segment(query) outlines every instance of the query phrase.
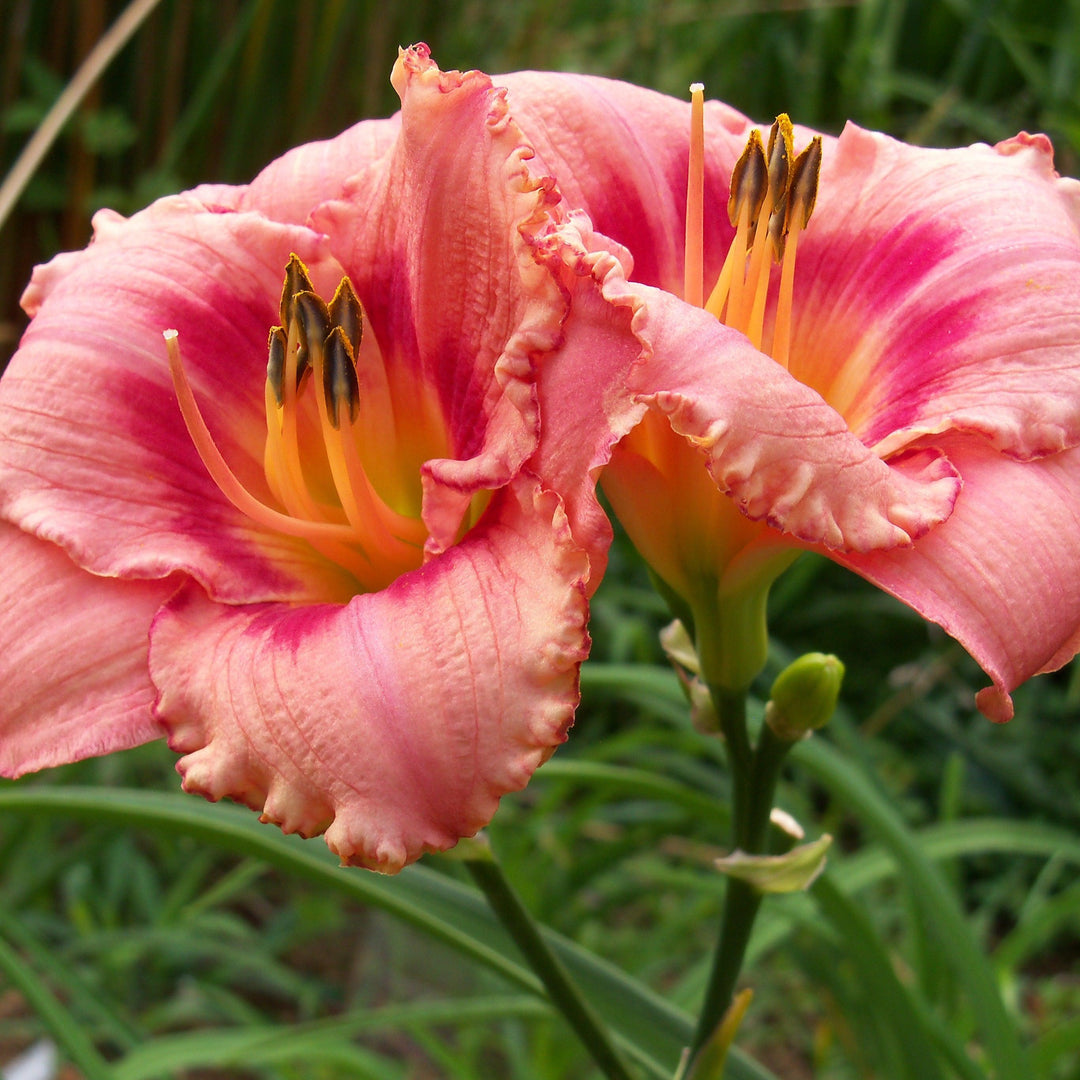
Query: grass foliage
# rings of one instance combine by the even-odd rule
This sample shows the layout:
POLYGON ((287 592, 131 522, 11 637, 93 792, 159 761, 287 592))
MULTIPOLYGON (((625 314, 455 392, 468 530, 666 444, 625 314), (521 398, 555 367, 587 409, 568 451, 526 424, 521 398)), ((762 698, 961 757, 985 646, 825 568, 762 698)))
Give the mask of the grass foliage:
MULTIPOLYGON (((178 796, 171 754, 161 744, 0 787, 0 1064, 46 1033, 90 1080, 259 1077, 269 1080, 456 1077, 573 1080, 595 1074, 451 859, 429 859, 392 881, 334 868, 319 840, 306 844, 257 825, 253 815, 178 796)), ((823 560, 805 556, 773 590, 773 652, 762 689, 786 661, 809 649, 837 652, 848 666, 842 708, 826 734, 799 748, 781 786, 780 801, 814 835, 836 836, 827 874, 807 893, 771 899, 755 933, 745 979, 756 995, 728 1073, 733 1079, 1076 1080, 1080 1075, 1080 724, 1080 668, 1036 680, 1016 693, 1017 719, 997 729, 974 713, 971 697, 984 678, 960 649, 909 611, 823 560)), ((928 145, 1003 138, 1021 128, 1051 132, 1064 173, 1080 164, 1080 4, 1073 0, 865 0, 861 3, 599 0, 550 3, 225 0, 164 0, 68 125, 0 234, 0 353, 11 351, 24 324, 15 302, 33 264, 87 240, 89 213, 104 204, 129 213, 157 195, 212 180, 241 182, 289 146, 393 109, 387 75, 397 44, 426 39, 443 65, 500 70, 535 67, 601 72, 680 94, 693 78, 757 118, 788 109, 802 122, 836 131, 848 117, 928 145)), ((655 639, 664 613, 622 545, 594 604, 595 655, 583 672, 584 701, 572 740, 522 793, 506 799, 489 833, 507 872, 646 1076, 670 1076, 704 985, 724 882, 711 866, 727 833, 726 782, 719 745, 695 731, 655 639)), ((5 170, 122 4, 2 0, 0 158, 5 170)))

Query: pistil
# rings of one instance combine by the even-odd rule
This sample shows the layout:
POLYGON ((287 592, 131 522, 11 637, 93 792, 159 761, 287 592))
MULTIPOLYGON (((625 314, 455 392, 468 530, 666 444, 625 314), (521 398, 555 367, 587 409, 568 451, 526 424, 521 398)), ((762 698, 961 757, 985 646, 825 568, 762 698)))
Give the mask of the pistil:
POLYGON ((704 207, 704 86, 701 82, 690 85, 691 99, 691 121, 685 236, 684 282, 684 300, 697 307, 703 306, 703 229, 704 207))

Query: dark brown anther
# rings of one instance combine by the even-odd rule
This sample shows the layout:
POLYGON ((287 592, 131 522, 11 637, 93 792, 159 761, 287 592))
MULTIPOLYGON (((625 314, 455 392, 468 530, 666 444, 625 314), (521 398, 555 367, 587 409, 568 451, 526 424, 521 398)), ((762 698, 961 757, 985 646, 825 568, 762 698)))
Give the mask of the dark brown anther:
POLYGON ((285 277, 279 307, 281 325, 287 328, 290 324, 292 317, 292 302, 297 293, 304 291, 313 292, 314 288, 304 265, 297 255, 292 253, 286 268, 285 277))
POLYGON ((792 167, 789 188, 789 230, 791 221, 798 221, 798 228, 805 228, 813 211, 816 200, 822 157, 822 141, 820 136, 815 136, 811 142, 797 157, 792 167))
POLYGON ((301 344, 310 351, 314 347, 321 346, 330 331, 331 321, 327 305, 314 291, 305 290, 296 294, 293 299, 300 335, 301 344))
POLYGON ((751 227, 755 226, 768 189, 768 168, 760 134, 757 129, 752 129, 747 145, 732 171, 728 208, 729 218, 733 226, 737 226, 742 210, 749 206, 749 223, 751 227))
POLYGON ((348 278, 343 276, 329 305, 329 317, 332 326, 341 327, 352 349, 353 356, 358 355, 363 331, 363 309, 348 278))
POLYGON ((790 163, 793 153, 793 130, 791 122, 787 114, 780 114, 775 120, 770 131, 767 150, 769 189, 773 206, 778 205, 787 188, 790 163))
POLYGON ((282 327, 273 327, 269 333, 268 349, 267 379, 273 392, 277 405, 281 407, 284 401, 284 388, 285 362, 287 347, 287 339, 282 327))
POLYGON ((335 429, 340 429, 342 409, 348 409, 350 423, 356 422, 359 405, 359 391, 353 352, 343 327, 335 325, 325 342, 323 380, 329 418, 335 429))

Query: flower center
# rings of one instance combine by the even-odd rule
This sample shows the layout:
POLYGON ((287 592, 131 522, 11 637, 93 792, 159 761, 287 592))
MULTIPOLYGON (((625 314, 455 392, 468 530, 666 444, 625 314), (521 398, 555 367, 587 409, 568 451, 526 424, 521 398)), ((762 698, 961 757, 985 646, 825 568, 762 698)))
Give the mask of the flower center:
POLYGON ((821 136, 816 136, 797 156, 793 156, 793 127, 786 113, 778 116, 772 126, 766 147, 757 128, 752 130, 745 148, 732 172, 728 205, 729 220, 736 231, 718 279, 707 299, 703 297, 702 281, 704 141, 703 85, 697 82, 691 86, 691 147, 688 179, 685 300, 708 310, 727 325, 744 333, 758 349, 762 349, 786 368, 789 357, 794 273, 799 235, 809 221, 816 199, 822 154, 821 136), (774 297, 770 297, 772 263, 780 265, 779 283, 774 297), (771 313, 771 332, 765 345, 767 317, 771 313))
POLYGON ((420 463, 446 452, 446 439, 437 404, 421 386, 393 385, 373 340, 365 341, 363 309, 347 277, 343 277, 329 304, 317 294, 301 261, 293 254, 287 267, 280 303, 281 325, 270 329, 264 394, 266 426, 263 473, 278 509, 254 496, 234 474, 211 437, 182 367, 177 331, 165 331, 170 367, 182 414, 201 458, 223 494, 243 513, 268 529, 304 539, 321 554, 351 572, 364 592, 383 588, 402 573, 421 565, 427 530, 420 516, 420 463), (405 423, 395 423, 394 402, 401 403, 405 423))

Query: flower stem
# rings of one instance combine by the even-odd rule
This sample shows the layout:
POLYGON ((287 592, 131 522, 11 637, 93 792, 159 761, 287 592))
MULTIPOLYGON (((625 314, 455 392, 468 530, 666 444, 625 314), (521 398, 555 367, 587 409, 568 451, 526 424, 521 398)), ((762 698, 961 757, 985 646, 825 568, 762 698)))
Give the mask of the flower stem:
POLYGON ((626 1065, 601 1021, 575 985, 561 962, 548 947, 538 927, 505 877, 498 862, 488 849, 481 857, 466 856, 465 863, 474 881, 484 894, 491 908, 542 982, 552 1003, 572 1027, 604 1075, 609 1080, 634 1080, 634 1076, 626 1065))
MULTIPOLYGON (((767 725, 763 725, 756 747, 751 744, 746 725, 745 697, 713 686, 711 692, 727 747, 732 779, 732 847, 748 854, 766 854, 769 824, 775 790, 784 757, 792 744, 778 738, 767 725)), ((700 1051, 730 1007, 750 936, 763 894, 751 884, 736 878, 728 879, 713 966, 691 1049, 691 1060, 700 1051)))

